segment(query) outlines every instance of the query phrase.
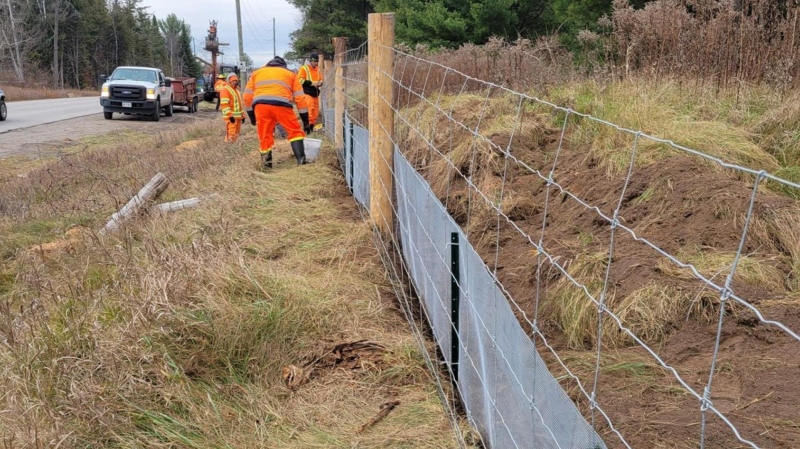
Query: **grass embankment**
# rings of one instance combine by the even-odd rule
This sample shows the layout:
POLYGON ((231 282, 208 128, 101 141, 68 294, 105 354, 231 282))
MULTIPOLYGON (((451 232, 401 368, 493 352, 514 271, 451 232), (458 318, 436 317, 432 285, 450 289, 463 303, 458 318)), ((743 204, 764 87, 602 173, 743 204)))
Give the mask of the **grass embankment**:
MULTIPOLYGON (((598 320, 597 307, 586 295, 599 299, 607 282, 604 305, 698 392, 707 386, 712 358, 717 355, 711 399, 730 418, 741 434, 763 447, 798 448, 796 408, 781 404, 797 403, 796 388, 787 379, 797 378, 797 342, 734 301, 727 300, 719 352, 715 350, 721 293, 617 227, 612 256, 610 223, 597 215, 595 208, 611 218, 619 204, 619 222, 719 285, 724 284, 738 250, 753 191, 754 177, 644 138, 639 139, 634 167, 627 179, 635 135, 572 114, 561 139, 565 115, 535 101, 521 100, 494 89, 435 98, 404 108, 396 132, 411 163, 423 174, 489 266, 496 266, 498 278, 530 321, 536 315, 540 328, 572 374, 541 348, 552 372, 588 419, 591 415, 608 447, 622 447, 617 436, 600 421, 571 375, 596 391, 599 403, 631 447, 696 448, 700 433, 699 402, 611 319, 598 320), (553 169, 553 179, 589 208, 554 187, 548 190, 544 180, 553 169), (552 260, 540 256, 533 244, 540 241, 552 260), (493 204, 498 204, 513 226, 497 214, 493 204), (525 166, 503 156, 506 149, 525 166), (477 195, 465 178, 483 193, 477 195)), ((796 93, 785 98, 765 88, 717 91, 690 84, 629 81, 604 85, 586 81, 530 94, 630 129, 666 139, 732 163, 790 178, 800 169, 800 110, 796 93)), ((770 181, 760 184, 747 236, 731 287, 736 294, 755 305, 766 316, 797 331, 800 296, 800 205, 797 192, 770 181)), ((720 447, 742 447, 725 425, 710 421, 708 439, 720 447)))
MULTIPOLYGON (((434 98, 437 108, 424 101, 403 111, 398 133, 407 143, 408 152, 457 220, 467 225, 478 246, 493 253, 496 236, 496 212, 481 199, 471 201, 461 175, 469 172, 487 198, 501 199, 504 212, 515 220, 542 221, 544 182, 512 163, 508 171, 508 183, 503 183, 504 159, 501 152, 508 148, 515 157, 546 176, 551 169, 565 115, 531 100, 520 105, 519 99, 495 90, 488 98, 484 92, 434 98), (451 111, 457 121, 492 141, 494 145, 473 137, 472 131, 457 125, 438 110, 451 111), (430 156, 429 142, 448 157, 430 156)), ((733 164, 768 172, 798 182, 800 171, 800 111, 797 92, 788 97, 765 88, 723 91, 675 82, 653 83, 634 80, 602 85, 589 81, 565 85, 547 92, 530 92, 558 105, 694 149, 733 164)), ((623 217, 636 217, 632 227, 713 279, 723 278, 733 262, 753 180, 700 158, 686 159, 683 178, 661 171, 664 161, 688 154, 642 137, 637 146, 634 183, 643 186, 624 202, 623 217), (682 248, 668 246, 680 238, 661 225, 676 210, 686 210, 689 218, 693 207, 712 211, 710 219, 736 231, 731 244, 700 244, 682 248), (703 181, 718 180, 709 198, 703 196, 703 181), (726 192, 725 182, 744 188, 736 194, 726 192), (691 182, 697 192, 684 187, 691 182)), ((634 137, 599 122, 572 115, 565 131, 565 141, 555 177, 592 204, 602 204, 605 213, 611 216, 629 166, 634 137), (592 197, 609 192, 609 197, 592 197)), ((738 266, 735 280, 749 287, 777 289, 794 304, 800 279, 800 250, 795 240, 800 211, 788 198, 800 198, 800 191, 770 181, 762 183, 763 201, 783 196, 780 210, 760 209, 752 221, 748 242, 757 250, 746 251, 738 266)), ((718 309, 718 292, 689 284, 694 276, 664 260, 657 262, 652 254, 650 264, 662 277, 682 280, 665 284, 656 279, 615 295, 614 287, 607 293, 615 311, 648 342, 661 343, 688 315, 714 321, 718 309)), ((572 216, 568 216, 561 231, 551 232, 550 246, 572 276, 598 298, 605 278, 608 256, 608 235, 591 224, 583 225, 572 216)), ((592 347, 597 330, 596 306, 586 299, 584 290, 563 277, 550 284, 550 295, 555 298, 541 310, 563 330, 571 347, 592 347)), ((627 345, 631 341, 609 321, 607 337, 613 345, 627 345)), ((556 269, 548 265, 551 281, 559 277, 556 269)), ((539 231, 534 224, 529 230, 536 240, 539 231)), ((717 232, 699 225, 696 231, 717 232)))
POLYGON ((250 127, 240 145, 222 145, 216 120, 210 130, 207 123, 153 138, 130 139, 127 144, 93 146, 20 176, 6 177, 0 185, 3 214, 0 223, 3 263, 0 286, 0 437, 11 446, 109 447, 284 448, 337 447, 455 447, 453 435, 417 346, 398 311, 373 244, 370 226, 360 219, 336 171, 329 151, 320 163, 295 168, 288 145, 278 146, 276 170, 266 175, 257 171, 256 141, 250 127), (159 202, 210 195, 200 207, 159 215, 143 216, 111 236, 97 235, 105 220, 158 171, 166 173, 172 182, 159 202), (359 433, 359 429, 378 414, 382 404, 400 402, 384 419, 359 433))
MULTIPOLYGON (((589 82, 565 86, 549 93, 555 103, 636 130, 640 130, 654 136, 672 140, 680 145, 700 151, 728 162, 759 170, 763 169, 794 182, 800 182, 800 91, 785 93, 766 86, 747 86, 739 90, 731 88, 722 90, 689 82, 670 81, 657 83, 634 81, 605 85, 589 82)), ((629 161, 630 138, 606 126, 583 121, 573 138, 577 141, 590 144, 591 155, 600 159, 614 174, 625 170, 629 161)), ((642 139, 637 163, 641 165, 654 162, 674 153, 664 145, 642 139)), ((796 198, 800 197, 800 192, 773 185, 773 187, 796 198)))
POLYGON ((99 89, 85 89, 81 90, 75 89, 54 89, 34 87, 26 87, 4 86, 0 85, 6 96, 7 102, 34 100, 64 98, 99 96, 99 89))

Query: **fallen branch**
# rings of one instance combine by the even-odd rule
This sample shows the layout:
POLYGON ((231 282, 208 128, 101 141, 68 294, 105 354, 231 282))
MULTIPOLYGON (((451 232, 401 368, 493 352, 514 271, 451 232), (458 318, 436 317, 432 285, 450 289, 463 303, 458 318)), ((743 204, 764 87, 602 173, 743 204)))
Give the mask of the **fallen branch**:
POLYGON ((201 203, 202 199, 198 197, 189 199, 181 200, 155 205, 151 208, 153 212, 171 212, 187 208, 191 208, 195 207, 201 203))
POLYGON ((368 422, 361 426, 357 431, 358 435, 362 433, 368 428, 374 425, 379 422, 387 416, 394 408, 400 404, 400 401, 390 401, 385 403, 380 406, 380 410, 378 414, 368 422))
POLYGON ((157 173, 131 200, 117 212, 113 214, 105 226, 100 232, 101 235, 117 230, 122 224, 126 220, 135 215, 145 206, 164 192, 169 184, 169 180, 161 173, 157 173))
POLYGON ((195 207, 202 202, 207 201, 218 196, 218 194, 212 194, 204 197, 198 197, 166 203, 164 203, 153 206, 153 212, 173 212, 182 209, 195 207))

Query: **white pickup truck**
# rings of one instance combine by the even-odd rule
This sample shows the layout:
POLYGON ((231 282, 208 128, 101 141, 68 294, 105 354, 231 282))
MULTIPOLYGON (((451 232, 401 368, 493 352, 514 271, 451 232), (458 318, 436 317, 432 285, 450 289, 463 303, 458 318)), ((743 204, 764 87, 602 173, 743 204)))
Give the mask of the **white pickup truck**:
POLYGON ((162 109, 167 117, 172 116, 173 112, 173 92, 170 80, 166 78, 161 70, 156 68, 122 66, 115 69, 111 76, 103 80, 100 99, 105 119, 112 119, 113 113, 134 114, 149 116, 153 121, 159 121, 162 109))

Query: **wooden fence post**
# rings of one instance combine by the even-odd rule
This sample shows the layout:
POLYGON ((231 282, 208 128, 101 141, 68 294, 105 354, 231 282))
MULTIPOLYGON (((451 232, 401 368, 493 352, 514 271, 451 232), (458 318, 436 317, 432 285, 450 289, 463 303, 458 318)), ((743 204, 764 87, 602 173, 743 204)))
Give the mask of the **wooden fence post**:
POLYGON ((393 98, 393 81, 392 77, 394 60, 395 13, 370 13, 368 17, 368 70, 369 144, 370 202, 370 214, 378 229, 385 235, 389 235, 393 232, 394 216, 392 204, 393 188, 394 121, 393 98))
POLYGON ((334 59, 335 67, 335 79, 334 104, 335 108, 334 131, 334 142, 336 150, 344 150, 344 137, 343 133, 344 127, 345 97, 344 65, 345 61, 347 43, 347 39, 342 37, 333 37, 333 42, 335 53, 334 59))
POLYGON ((318 55, 319 60, 318 63, 318 67, 320 71, 324 73, 326 70, 328 61, 325 58, 324 52, 320 52, 318 55))

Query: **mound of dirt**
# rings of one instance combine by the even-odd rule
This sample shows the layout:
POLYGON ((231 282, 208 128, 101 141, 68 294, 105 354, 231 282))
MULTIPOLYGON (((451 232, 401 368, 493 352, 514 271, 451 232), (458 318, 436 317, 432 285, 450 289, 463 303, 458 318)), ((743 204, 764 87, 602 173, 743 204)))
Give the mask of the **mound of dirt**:
MULTIPOLYGON (((599 300, 609 264, 605 303, 698 393, 708 384, 720 312, 720 293, 662 254, 666 252, 684 263, 691 263, 702 275, 719 286, 724 285, 740 244, 754 186, 754 178, 723 169, 690 155, 666 151, 656 163, 637 163, 631 174, 610 172, 606 164, 594 159, 579 136, 569 132, 560 144, 561 130, 549 116, 529 116, 516 131, 494 128, 485 134, 491 144, 447 123, 449 118, 421 108, 411 113, 431 130, 431 140, 401 129, 408 159, 430 183, 435 193, 463 228, 489 267, 493 267, 498 254, 497 276, 523 311, 517 315, 525 329, 538 311, 539 327, 589 392, 594 384, 598 322, 596 306, 562 273, 564 269, 599 300), (468 187, 467 177, 507 215, 499 218, 494 206, 468 187), (533 243, 540 241, 557 266, 539 255, 533 243), (613 255, 610 219, 619 204, 619 224, 613 232, 613 255), (552 169, 555 185, 548 188, 545 180, 552 169), (503 149, 510 148, 513 158, 504 158, 503 149)), ((796 379, 800 373, 800 344, 781 330, 761 322, 751 310, 730 299, 725 304, 722 336, 711 392, 712 404, 727 416, 744 437, 763 447, 800 448, 796 379)), ((700 401, 684 389, 667 370, 608 319, 604 319, 597 401, 632 447, 696 447, 700 437, 701 418, 700 401)), ((762 183, 757 192, 752 217, 731 288, 735 295, 756 306, 768 319, 780 321, 796 332, 800 327, 800 270, 800 206, 795 200, 772 192, 762 183)), ((727 425, 708 412, 707 447, 743 447, 727 425)), ((539 350, 562 385, 589 417, 591 410, 577 386, 546 348, 539 350)), ((596 413, 599 430, 610 447, 624 447, 596 413)), ((471 107, 480 111, 479 97, 471 107)), ((630 153, 630 147, 617 150, 630 153)))

